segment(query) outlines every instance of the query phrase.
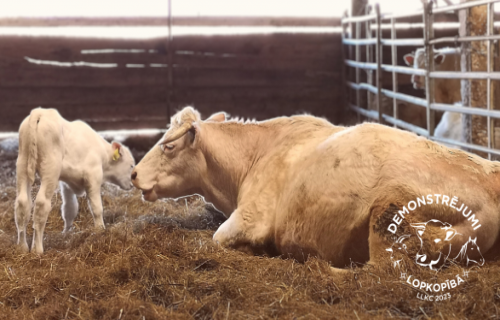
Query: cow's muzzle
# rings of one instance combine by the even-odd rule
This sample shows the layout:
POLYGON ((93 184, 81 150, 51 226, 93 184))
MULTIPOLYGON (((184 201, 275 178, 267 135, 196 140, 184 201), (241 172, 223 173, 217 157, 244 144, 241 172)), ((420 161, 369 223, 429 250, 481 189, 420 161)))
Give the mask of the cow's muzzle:
POLYGON ((142 195, 144 200, 151 202, 157 201, 158 197, 154 188, 154 187, 152 188, 148 190, 142 190, 142 195))

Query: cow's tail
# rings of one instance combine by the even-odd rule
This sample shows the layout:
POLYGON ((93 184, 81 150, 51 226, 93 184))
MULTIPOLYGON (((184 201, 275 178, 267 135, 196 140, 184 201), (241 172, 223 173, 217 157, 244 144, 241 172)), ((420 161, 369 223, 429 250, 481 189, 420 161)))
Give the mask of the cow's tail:
POLYGON ((41 116, 40 112, 36 109, 31 112, 28 122, 28 131, 27 136, 28 140, 27 167, 27 173, 29 184, 31 187, 35 181, 36 165, 37 167, 38 157, 37 134, 38 124, 40 120, 41 116))

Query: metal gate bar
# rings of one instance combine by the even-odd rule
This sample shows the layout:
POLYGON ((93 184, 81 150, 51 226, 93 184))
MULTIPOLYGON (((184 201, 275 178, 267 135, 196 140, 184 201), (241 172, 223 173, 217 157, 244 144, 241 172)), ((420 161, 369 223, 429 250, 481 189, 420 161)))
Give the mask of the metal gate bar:
POLYGON ((360 115, 412 131, 433 140, 451 144, 474 150, 488 153, 490 159, 492 154, 500 155, 500 150, 494 149, 494 119, 500 119, 500 111, 493 109, 492 80, 500 80, 500 72, 493 72, 493 48, 491 41, 500 40, 500 35, 494 35, 493 4, 500 0, 483 0, 470 2, 439 8, 432 8, 433 2, 425 2, 423 9, 408 14, 381 14, 377 4, 375 13, 370 13, 368 7, 364 16, 349 17, 346 15, 342 20, 342 26, 356 24, 356 30, 360 30, 364 23, 366 30, 366 37, 362 40, 358 31, 355 38, 342 36, 343 45, 356 47, 356 56, 353 60, 352 54, 344 57, 345 68, 357 70, 356 78, 344 79, 348 90, 356 90, 356 105, 352 104, 349 99, 347 105, 360 115), (445 43, 461 43, 473 41, 487 41, 488 50, 487 55, 487 72, 447 72, 434 70, 433 45, 445 43), (435 137, 434 111, 443 111, 456 112, 487 117, 488 147, 435 137), (451 37, 434 38, 433 20, 436 14, 465 9, 488 4, 487 31, 486 35, 481 36, 451 37), (438 103, 434 102, 434 88, 433 83, 435 79, 460 79, 487 80, 487 109, 467 107, 438 103), (425 47, 426 55, 426 69, 418 69, 396 65, 397 46, 406 46, 425 47), (426 99, 419 98, 404 94, 398 92, 397 74, 404 74, 425 76, 426 82, 426 99), (398 113, 397 99, 426 108, 427 130, 398 119, 398 113), (423 39, 396 39, 396 33, 397 19, 422 16, 423 39), (377 106, 376 110, 366 110, 360 106, 359 94, 360 90, 365 90, 368 96, 367 107, 372 109, 371 104, 370 94, 377 94, 377 106), (394 117, 382 113, 382 94, 393 99, 392 108, 394 117), (390 65, 382 64, 381 46, 391 46, 392 59, 390 65), (392 72, 392 91, 381 88, 383 72, 392 72), (366 46, 367 57, 365 62, 360 61, 360 46, 366 46), (360 83, 359 71, 364 69, 367 73, 367 83, 360 83), (382 27, 391 30, 391 39, 382 39, 382 27), (371 45, 376 47, 375 61, 373 61, 370 50, 371 45), (373 85, 372 75, 375 70, 377 75, 376 85, 373 85), (372 38, 371 33, 374 28, 376 37, 372 38), (381 24, 384 20, 389 20, 389 24, 381 24), (372 22, 376 24, 373 29, 372 22))

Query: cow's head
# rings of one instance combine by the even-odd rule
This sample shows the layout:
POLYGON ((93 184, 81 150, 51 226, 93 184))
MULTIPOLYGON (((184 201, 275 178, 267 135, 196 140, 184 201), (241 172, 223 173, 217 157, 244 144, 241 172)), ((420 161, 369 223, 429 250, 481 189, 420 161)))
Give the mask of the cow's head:
POLYGON ((420 239, 421 247, 416 257, 415 262, 419 265, 427 267, 431 269, 445 262, 450 252, 451 246, 451 242, 450 242, 457 233, 449 223, 433 219, 424 223, 412 223, 411 225, 416 231, 417 237, 420 239))
MULTIPOLYGON (((416 50, 415 54, 411 53, 404 56, 404 60, 407 65, 413 67, 417 69, 425 69, 425 48, 420 48, 416 50)), ((412 75, 411 80, 415 89, 425 89, 425 77, 418 75, 412 75)), ((441 53, 436 53, 434 57, 435 68, 444 62, 445 58, 445 55, 441 53)))
POLYGON ((129 149, 121 144, 117 142, 112 142, 111 147, 109 151, 109 165, 105 173, 105 180, 116 185, 125 190, 130 190, 133 186, 131 180, 131 174, 135 164, 135 161, 129 149))
POLYGON ((222 113, 215 114, 206 120, 202 121, 198 112, 191 107, 187 107, 172 117, 170 128, 160 140, 145 156, 136 167, 131 175, 134 186, 142 190, 144 199, 148 201, 155 201, 159 198, 174 198, 199 193, 200 182, 206 169, 206 162, 200 146, 200 142, 203 134, 202 126, 203 122, 222 122, 226 120, 226 115, 222 113))

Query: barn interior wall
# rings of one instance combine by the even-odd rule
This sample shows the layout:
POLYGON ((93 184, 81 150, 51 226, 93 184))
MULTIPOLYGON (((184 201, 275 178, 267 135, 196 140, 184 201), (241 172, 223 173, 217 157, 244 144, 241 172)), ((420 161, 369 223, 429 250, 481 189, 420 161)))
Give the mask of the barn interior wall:
MULTIPOLYGON (((334 123, 349 123, 349 115, 343 103, 346 91, 342 83, 341 33, 278 33, 267 34, 197 36, 193 35, 175 37, 173 43, 173 86, 168 83, 168 69, 167 38, 145 39, 108 39, 56 37, 0 36, 0 131, 17 131, 22 120, 36 107, 55 108, 68 120, 83 119, 96 129, 164 128, 168 121, 167 97, 171 97, 171 113, 187 105, 193 105, 206 117, 218 111, 225 111, 234 116, 260 120, 278 116, 308 113, 326 118, 334 123)), ((423 96, 423 91, 413 89, 409 75, 398 75, 399 91, 417 96, 423 96)), ((398 29, 398 38, 422 38, 422 28, 398 29)), ((417 48, 411 47, 398 47, 398 65, 404 65, 403 56, 417 48)), ((391 47, 383 47, 383 63, 391 64, 391 47)), ((441 36, 453 36, 458 33, 455 29, 435 30, 441 36)), ((392 88, 391 74, 385 73, 383 87, 392 88)), ((382 37, 390 39, 390 30, 385 30, 382 37)), ((329 21, 311 21, 316 24, 333 23, 329 21)))
POLYGON ((276 116, 308 113, 325 117, 334 122, 339 122, 342 111, 343 92, 341 84, 341 73, 340 34, 325 33, 321 34, 267 34, 176 37, 174 41, 173 86, 169 88, 167 61, 166 38, 147 40, 113 39, 90 39, 59 37, 0 36, 0 111, 0 131, 17 131, 22 120, 34 107, 57 108, 61 114, 69 120, 83 119, 96 129, 147 128, 164 128, 167 122, 167 96, 171 94, 173 112, 187 105, 194 105, 205 117, 215 112, 225 111, 234 116, 256 119, 260 120, 276 116))

